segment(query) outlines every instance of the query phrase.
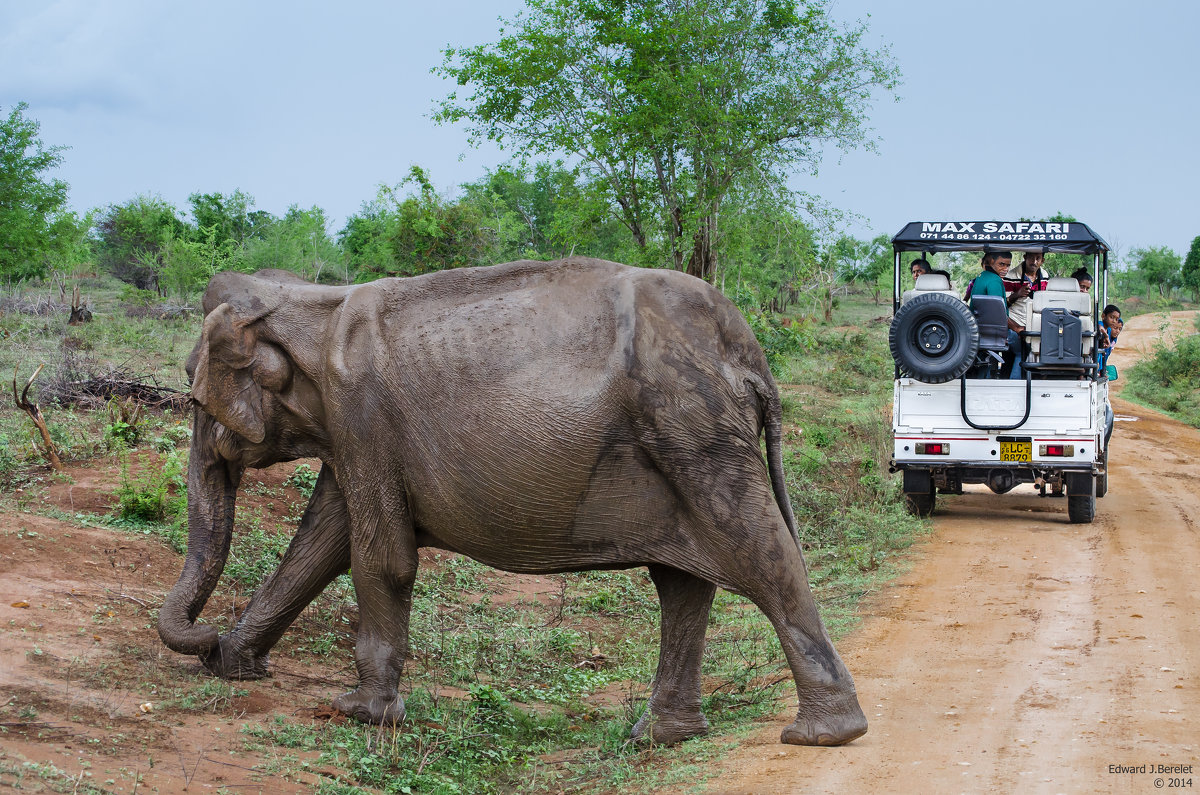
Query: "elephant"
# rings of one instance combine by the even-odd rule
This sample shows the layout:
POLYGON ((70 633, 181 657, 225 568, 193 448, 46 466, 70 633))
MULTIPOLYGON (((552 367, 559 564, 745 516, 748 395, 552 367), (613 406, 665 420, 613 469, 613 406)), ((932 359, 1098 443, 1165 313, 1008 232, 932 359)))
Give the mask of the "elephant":
POLYGON ((186 364, 195 409, 188 472, 188 546, 183 569, 159 612, 159 634, 170 650, 199 656, 209 670, 228 679, 266 676, 268 652, 297 615, 335 577, 350 569, 360 613, 355 649, 357 688, 334 699, 335 709, 373 724, 402 720, 406 711, 398 687, 408 647, 408 626, 419 547, 443 548, 508 572, 543 574, 647 566, 661 602, 661 649, 648 707, 632 730, 633 738, 670 744, 708 731, 701 707, 701 664, 707 620, 717 586, 745 596, 764 611, 780 639, 800 697, 796 719, 781 732, 782 743, 839 746, 868 730, 851 675, 834 648, 814 602, 783 475, 781 401, 763 351, 740 311, 713 286, 683 273, 574 257, 554 262, 522 261, 344 286, 315 286, 284 271, 216 274, 203 295, 203 331, 186 364), (223 570, 230 546, 236 494, 243 471, 299 458, 320 458, 323 467, 290 549, 227 634, 197 621, 223 570))

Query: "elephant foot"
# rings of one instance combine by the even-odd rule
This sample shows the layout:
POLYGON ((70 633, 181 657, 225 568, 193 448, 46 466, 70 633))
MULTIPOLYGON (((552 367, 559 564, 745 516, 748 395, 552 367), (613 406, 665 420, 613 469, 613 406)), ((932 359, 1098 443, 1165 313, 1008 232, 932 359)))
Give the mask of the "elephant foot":
POLYGON ((701 712, 673 713, 655 713, 651 709, 647 709, 631 731, 631 738, 637 741, 658 745, 673 745, 688 739, 705 734, 709 731, 709 723, 701 712))
POLYGON ((256 680, 268 677, 268 654, 259 655, 239 649, 228 634, 220 637, 218 645, 208 652, 198 656, 205 669, 219 677, 231 680, 256 680))
POLYGON ((366 723, 383 725, 400 723, 405 718, 405 705, 401 696, 394 694, 390 697, 365 694, 361 688, 336 697, 333 702, 333 709, 366 723))
POLYGON ((854 703, 853 708, 839 714, 826 714, 815 717, 807 717, 802 714, 797 716, 796 720, 781 732, 781 743, 811 746, 836 746, 848 743, 864 735, 868 729, 867 721, 858 704, 854 703))

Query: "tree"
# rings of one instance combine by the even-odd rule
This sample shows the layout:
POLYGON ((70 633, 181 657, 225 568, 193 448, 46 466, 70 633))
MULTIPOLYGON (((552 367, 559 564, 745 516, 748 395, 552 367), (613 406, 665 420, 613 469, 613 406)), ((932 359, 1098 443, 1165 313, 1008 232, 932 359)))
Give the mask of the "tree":
POLYGON ((413 166, 408 177, 396 186, 382 186, 376 199, 348 220, 340 235, 351 265, 357 271, 356 278, 367 279, 382 276, 409 276, 451 268, 489 264, 495 238, 494 231, 486 227, 478 207, 459 201, 452 201, 440 195, 423 169, 413 166), (405 186, 412 186, 416 190, 401 194, 405 186))
POLYGON ((898 72, 886 51, 873 51, 863 46, 864 25, 841 30, 830 20, 824 0, 815 0, 798 10, 795 0, 529 0, 529 11, 504 24, 510 29, 496 43, 447 51, 439 73, 473 92, 465 99, 450 93, 434 115, 442 123, 465 121, 474 141, 489 139, 513 146, 520 156, 566 153, 578 159, 587 176, 600 186, 647 263, 664 262, 712 281, 717 275, 723 203, 731 191, 804 167, 814 170, 824 147, 831 144, 844 149, 864 143, 863 121, 873 91, 895 87, 898 72))
POLYGON ((238 267, 251 271, 267 268, 286 269, 314 282, 340 283, 346 281, 345 257, 328 232, 328 219, 323 209, 317 206, 305 209, 293 204, 282 219, 265 214, 254 213, 254 236, 247 242, 244 252, 237 260, 238 267))
POLYGON ((178 237, 172 236, 165 240, 161 248, 155 252, 142 251, 139 258, 143 265, 155 273, 155 282, 163 294, 175 294, 182 304, 195 294, 203 290, 213 275, 219 272, 236 268, 240 261, 241 250, 233 240, 228 238, 222 239, 221 230, 216 226, 207 226, 185 236, 178 237))
POLYGON ((252 210, 256 200, 240 190, 236 190, 226 197, 220 193, 191 194, 188 199, 197 230, 213 228, 217 246, 231 240, 237 248, 243 248, 249 239, 260 236, 275 219, 269 213, 252 210))
POLYGON ((872 287, 874 302, 877 306, 880 302, 881 289, 886 285, 891 285, 894 263, 890 236, 885 233, 874 237, 868 245, 867 258, 862 270, 862 280, 872 287))
POLYGON ((530 169, 518 166, 505 166, 487 174, 483 179, 462 185, 463 203, 471 205, 478 211, 481 224, 496 236, 491 261, 498 262, 521 258, 548 259, 565 257, 578 250, 594 256, 619 261, 625 260, 628 246, 618 224, 608 216, 603 192, 582 178, 578 169, 565 167, 561 162, 541 162, 530 169))
POLYGON ((1193 293, 1193 300, 1200 301, 1200 236, 1196 236, 1192 242, 1189 250, 1183 262, 1181 273, 1181 285, 1193 293))
POLYGON ((120 279, 133 284, 138 288, 158 290, 160 286, 158 282, 160 256, 169 241, 187 236, 188 228, 173 205, 160 197, 141 195, 122 204, 110 205, 102 211, 96 223, 96 254, 98 265, 120 279))
POLYGON ((73 250, 72 240, 77 240, 78 219, 65 210, 68 188, 66 181, 48 178, 44 173, 60 165, 65 147, 57 146, 46 147, 38 136, 40 123, 24 116, 29 105, 21 101, 0 124, 0 278, 13 279, 45 276, 50 264, 48 253, 73 250))
POLYGON ((1157 286, 1160 297, 1165 298, 1169 295, 1171 289, 1179 285, 1182 263, 1178 254, 1165 246, 1134 250, 1131 254, 1135 260, 1134 268, 1145 280, 1147 284, 1157 286))
POLYGON ((721 254, 725 265, 721 270, 718 286, 744 310, 750 313, 764 311, 785 312, 794 304, 810 297, 819 281, 816 277, 818 262, 816 234, 802 218, 794 194, 781 188, 775 191, 735 191, 727 202, 722 221, 721 254))

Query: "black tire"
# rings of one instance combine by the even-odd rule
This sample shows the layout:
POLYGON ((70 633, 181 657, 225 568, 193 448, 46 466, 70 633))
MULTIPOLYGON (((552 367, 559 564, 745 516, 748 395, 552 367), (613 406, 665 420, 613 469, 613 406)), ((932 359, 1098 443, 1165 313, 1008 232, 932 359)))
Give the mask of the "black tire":
POLYGON ((924 518, 929 517, 933 512, 936 502, 936 492, 932 490, 927 493, 919 493, 905 492, 905 503, 907 511, 912 515, 917 517, 924 518))
POLYGON ((1104 472, 1096 477, 1095 496, 1098 498, 1104 497, 1107 491, 1108 467, 1108 451, 1106 448, 1102 457, 1104 472))
POLYGON ((1068 494, 1068 516, 1071 523, 1092 523, 1095 516, 1096 495, 1072 495, 1068 494))
POLYGON ((1094 521, 1097 489, 1097 478, 1089 473, 1064 473, 1064 484, 1066 488, 1068 505, 1068 516, 1071 523, 1090 523, 1094 521))
POLYGON ((893 320, 889 332, 889 344, 894 360, 902 372, 922 382, 936 384, 954 380, 964 375, 974 364, 979 348, 980 335, 976 320, 968 305, 954 296, 942 293, 930 293, 913 298, 899 308, 893 320))

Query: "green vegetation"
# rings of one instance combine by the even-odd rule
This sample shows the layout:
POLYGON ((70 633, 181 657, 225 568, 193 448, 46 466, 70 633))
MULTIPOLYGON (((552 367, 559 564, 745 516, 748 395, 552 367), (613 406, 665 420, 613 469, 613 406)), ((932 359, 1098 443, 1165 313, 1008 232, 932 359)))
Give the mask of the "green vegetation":
MULTIPOLYGON (((409 703, 409 720, 394 731, 289 718, 285 723, 251 723, 245 741, 268 750, 279 775, 299 777, 312 767, 342 771, 325 791, 466 792, 685 788, 696 781, 695 760, 718 755, 729 739, 775 717, 794 688, 777 639, 760 611, 743 598, 720 591, 715 602, 704 663, 705 705, 716 739, 700 739, 676 748, 647 748, 628 743, 628 730, 644 708, 658 655, 658 602, 646 570, 555 575, 521 594, 487 566, 447 553, 432 553, 423 564, 414 591, 411 657, 402 686, 409 703)), ((845 294, 836 303, 833 325, 751 310, 752 323, 768 345, 784 398, 787 481, 800 521, 813 587, 828 626, 837 637, 853 624, 856 601, 893 572, 899 553, 924 526, 904 513, 895 479, 886 473, 890 362, 878 308, 867 295, 845 294)), ((63 521, 162 539, 180 553, 186 544, 184 472, 189 431, 184 417, 148 409, 136 416, 114 401, 71 409, 42 399, 43 409, 71 467, 94 457, 117 473, 114 511, 106 517, 43 508, 36 495, 49 479, 27 419, 9 406, 0 411, 0 464, 23 493, 4 497, 63 521)), ((53 364, 35 387, 39 399, 67 372, 62 339, 74 339, 97 370, 124 359, 135 344, 143 371, 163 384, 182 388, 182 361, 198 331, 199 319, 141 315, 115 280, 94 280, 96 319, 65 332, 61 315, 46 317, 15 312, 0 317, 0 328, 23 342, 0 353, 0 366, 30 371, 37 361, 53 364)), ((215 600, 238 604, 276 568, 317 479, 316 467, 302 462, 280 481, 247 484, 238 503, 232 553, 215 600)), ((330 670, 351 670, 357 611, 350 577, 342 576, 301 616, 273 654, 330 670)), ((201 678, 179 684, 147 662, 138 676, 157 684, 157 699, 180 709, 236 715, 244 688, 201 678)), ((232 614, 220 611, 211 620, 226 626, 232 614)))
POLYGON ((448 51, 440 72, 471 95, 450 94, 434 117, 446 123, 464 122, 475 139, 511 145, 521 157, 567 154, 578 158, 589 181, 614 209, 640 252, 638 264, 663 263, 708 280, 718 278, 721 217, 727 196, 775 191, 790 171, 813 168, 827 143, 846 149, 863 143, 866 113, 874 92, 894 89, 898 73, 886 51, 872 51, 864 45, 865 26, 841 30, 821 1, 797 6, 783 0, 754 3, 731 0, 708 0, 684 5, 654 0, 606 3, 583 0, 539 0, 505 25, 498 42, 448 51))
POLYGON ((1158 342, 1151 355, 1123 373, 1128 382, 1122 395, 1160 409, 1195 427, 1200 428, 1200 318, 1197 323, 1198 333, 1184 337, 1173 347, 1158 342))
POLYGON ((46 147, 38 136, 40 123, 25 116, 28 105, 19 102, 6 117, 0 117, 0 279, 9 280, 46 276, 51 272, 72 266, 85 249, 83 244, 90 221, 78 217, 66 209, 68 186, 63 180, 49 178, 46 174, 62 163, 64 146, 46 147))
MULTIPOLYGON (((186 418, 107 396, 84 400, 70 390, 101 375, 186 391, 182 366, 201 328, 195 300, 213 273, 283 267, 315 282, 345 284, 518 259, 582 255, 688 271, 712 282, 745 313, 781 385, 785 425, 785 473, 821 614, 836 638, 853 626, 857 602, 895 572, 903 551, 927 526, 905 512, 897 478, 888 474, 891 371, 883 294, 892 261, 885 236, 862 242, 836 231, 836 214, 784 185, 790 172, 814 167, 825 144, 862 146, 872 92, 892 90, 897 76, 886 52, 864 48, 864 27, 839 28, 821 2, 706 0, 684 12, 662 1, 533 0, 496 43, 447 53, 441 71, 473 94, 446 98, 438 117, 467 123, 477 137, 502 140, 523 157, 445 193, 420 166, 397 184, 386 184, 335 232, 322 208, 293 205, 281 217, 256 209, 244 192, 192 194, 185 210, 151 194, 114 202, 81 219, 63 211, 68 186, 43 175, 62 160, 61 148, 43 146, 20 104, 0 126, 0 281, 0 369, 26 375, 47 364, 34 392, 68 471, 92 458, 117 474, 112 512, 102 517, 48 507, 41 497, 71 474, 47 474, 41 437, 9 403, 0 410, 0 495, 8 505, 71 522, 158 538, 180 553, 186 545, 186 418), (67 280, 84 291, 95 320, 67 329, 67 280)), ((411 655, 402 684, 410 718, 391 730, 297 717, 246 724, 244 740, 271 758, 271 772, 299 786, 320 771, 322 792, 458 793, 686 789, 697 782, 696 762, 723 754, 729 739, 775 717, 792 693, 792 681, 773 629, 753 604, 723 591, 715 598, 704 661, 704 706, 715 736, 668 749, 635 746, 627 737, 646 704, 657 660, 659 607, 645 570, 552 575, 524 590, 479 562, 427 551, 413 593, 411 655)), ((317 481, 317 469, 303 462, 286 479, 243 486, 229 561, 208 619, 227 629, 239 604, 277 567, 317 481)), ((302 615, 272 654, 327 671, 352 671, 357 608, 351 579, 343 574, 302 615)), ((1177 287, 1198 291, 1200 238, 1184 261, 1165 248, 1135 252, 1135 265, 1114 270, 1116 295, 1142 295, 1145 306, 1178 301, 1177 287)), ((1131 389, 1198 415, 1194 339, 1128 375, 1131 389)), ((180 678, 150 660, 137 673, 158 688, 155 697, 181 710, 235 715, 246 689, 208 679, 180 678)), ((0 775, 18 783, 40 776, 67 787, 56 769, 9 764, 0 752, 0 775)), ((978 270, 978 255, 946 254, 934 260, 963 286, 978 270)), ((88 667, 87 677, 127 676, 111 661, 88 667)), ((1062 275, 1080 264, 1063 257, 1049 267, 1062 275)), ((117 611, 105 609, 95 621, 118 621, 117 611)))

